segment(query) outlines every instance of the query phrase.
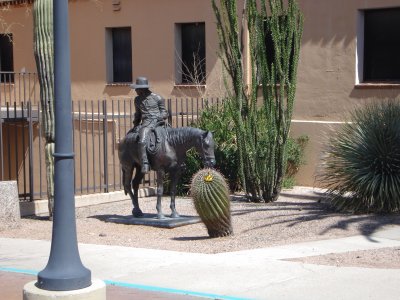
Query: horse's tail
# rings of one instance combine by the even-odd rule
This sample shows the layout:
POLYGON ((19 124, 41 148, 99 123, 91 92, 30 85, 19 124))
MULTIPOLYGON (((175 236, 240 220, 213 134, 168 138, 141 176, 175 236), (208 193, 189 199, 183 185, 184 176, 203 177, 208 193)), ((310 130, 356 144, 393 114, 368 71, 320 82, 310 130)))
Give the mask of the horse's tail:
POLYGON ((128 153, 127 154, 128 147, 126 142, 126 138, 123 138, 120 142, 118 146, 118 156, 119 158, 122 171, 122 180, 124 188, 124 192, 126 196, 131 190, 131 183, 133 171, 133 162, 128 158, 130 157, 128 153))
POLYGON ((122 178, 124 185, 124 194, 127 195, 128 195, 128 191, 129 191, 126 186, 125 183, 125 179, 126 173, 124 169, 122 169, 122 178))

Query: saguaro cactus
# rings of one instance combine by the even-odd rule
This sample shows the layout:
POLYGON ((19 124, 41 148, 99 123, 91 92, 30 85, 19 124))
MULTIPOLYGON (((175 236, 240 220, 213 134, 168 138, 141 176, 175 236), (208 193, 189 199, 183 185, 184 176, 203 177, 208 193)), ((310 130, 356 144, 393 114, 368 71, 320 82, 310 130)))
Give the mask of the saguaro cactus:
POLYGON ((191 196, 193 197, 196 210, 207 229, 210 237, 218 237, 227 236, 233 233, 231 221, 229 189, 225 179, 222 174, 215 170, 206 168, 199 171, 193 176, 191 184, 191 196))
POLYGON ((53 26, 53 0, 35 0, 33 7, 34 35, 34 53, 40 85, 40 93, 42 120, 43 124, 45 141, 45 156, 47 184, 47 190, 49 214, 52 218, 54 202, 54 159, 53 157, 55 142, 54 87, 54 49, 53 26))

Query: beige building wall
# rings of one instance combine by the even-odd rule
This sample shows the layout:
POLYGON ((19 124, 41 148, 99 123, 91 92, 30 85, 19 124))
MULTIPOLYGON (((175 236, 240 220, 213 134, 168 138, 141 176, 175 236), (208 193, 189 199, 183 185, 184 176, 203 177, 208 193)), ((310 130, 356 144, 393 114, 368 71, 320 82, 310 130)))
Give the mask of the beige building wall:
POLYGON ((319 183, 314 179, 320 164, 320 158, 323 154, 323 148, 328 138, 341 123, 347 119, 351 110, 370 101, 399 98, 400 90, 400 84, 387 85, 383 84, 368 84, 357 83, 356 73, 357 67, 357 33, 360 26, 358 18, 360 10, 378 8, 400 7, 400 0, 326 0, 322 1, 310 0, 299 0, 300 7, 304 14, 305 19, 301 53, 299 64, 297 93, 292 126, 292 135, 296 136, 306 134, 311 138, 306 150, 306 165, 301 167, 297 177, 297 184, 312 186, 319 183))
POLYGON ((207 88, 211 89, 212 84, 216 79, 213 71, 217 68, 217 39, 211 5, 205 5, 204 0, 181 1, 177 0, 161 1, 147 1, 143 0, 135 1, 122 0, 120 6, 120 10, 114 12, 111 0, 94 3, 90 1, 72 1, 70 6, 71 32, 71 58, 72 64, 73 98, 81 97, 94 98, 108 97, 117 98, 130 97, 134 95, 128 85, 118 85, 106 84, 106 56, 105 29, 109 27, 131 27, 132 33, 132 65, 133 78, 140 76, 147 76, 155 90, 165 97, 181 96, 183 92, 197 97, 197 89, 191 88, 175 87, 175 23, 196 22, 205 22, 207 43, 206 54, 207 72, 210 76, 207 81, 207 88))
MULTIPOLYGON (((153 90, 168 98, 191 96, 221 96, 223 89, 223 82, 221 74, 221 65, 217 57, 218 43, 214 16, 210 1, 198 0, 134 0, 121 0, 120 5, 115 6, 111 0, 76 0, 70 2, 71 66, 72 84, 72 96, 74 100, 121 99, 135 96, 128 84, 118 85, 107 83, 105 31, 109 27, 130 26, 132 31, 132 48, 133 78, 143 75, 148 77, 153 90), (175 86, 175 23, 206 22, 206 42, 207 84, 203 88, 175 86)), ((291 133, 295 136, 305 134, 310 137, 306 155, 307 165, 301 167, 297 180, 300 185, 315 185, 314 177, 328 132, 344 121, 352 109, 369 101, 379 101, 386 98, 399 98, 400 85, 367 85, 357 82, 357 37, 359 30, 359 10, 375 8, 400 7, 400 0, 298 0, 305 17, 304 30, 298 74, 298 87, 291 133)), ((23 5, 1 13, 9 25, 14 39, 14 68, 16 72, 23 70, 35 71, 32 42, 33 34, 31 12, 23 5)), ((237 7, 242 8, 241 0, 237 7)))

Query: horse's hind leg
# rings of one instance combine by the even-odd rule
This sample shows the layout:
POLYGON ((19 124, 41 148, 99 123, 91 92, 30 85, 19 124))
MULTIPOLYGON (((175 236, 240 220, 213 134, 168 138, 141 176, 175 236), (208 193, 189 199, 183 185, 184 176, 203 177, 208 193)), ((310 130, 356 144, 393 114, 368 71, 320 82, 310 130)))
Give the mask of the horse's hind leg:
POLYGON ((134 197, 132 190, 131 182, 133 171, 133 167, 130 167, 122 166, 122 175, 124 190, 125 195, 129 195, 132 201, 133 201, 134 197))
POLYGON ((143 216, 143 212, 141 210, 139 206, 138 199, 138 195, 139 185, 142 180, 144 176, 145 175, 141 172, 139 167, 136 168, 135 176, 132 181, 132 187, 134 192, 133 195, 132 199, 133 207, 132 213, 134 217, 141 217, 143 216))
POLYGON ((157 212, 157 219, 164 219, 165 217, 163 213, 162 212, 162 207, 161 203, 163 192, 163 185, 164 175, 165 175, 164 171, 157 171, 157 202, 156 206, 157 212))
POLYGON ((176 194, 177 186, 178 181, 180 177, 180 171, 178 170, 174 173, 170 173, 171 175, 171 193, 170 197, 171 197, 170 207, 171 211, 171 218, 179 218, 180 216, 177 212, 176 210, 175 203, 176 194))
POLYGON ((132 176, 134 168, 134 166, 123 166, 122 169, 122 173, 124 189, 125 194, 127 194, 130 196, 133 206, 132 214, 137 217, 143 215, 143 214, 140 210, 138 203, 138 194, 136 190, 133 194, 132 189, 132 176))

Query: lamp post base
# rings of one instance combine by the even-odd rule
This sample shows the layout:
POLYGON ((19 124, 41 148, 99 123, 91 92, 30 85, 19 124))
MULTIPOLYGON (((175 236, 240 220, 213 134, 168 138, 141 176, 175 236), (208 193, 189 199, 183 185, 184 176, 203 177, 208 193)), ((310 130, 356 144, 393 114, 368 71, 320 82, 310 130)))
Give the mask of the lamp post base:
POLYGON ((106 286, 104 282, 98 279, 92 279, 92 284, 88 287, 82 289, 66 291, 52 291, 41 289, 36 286, 36 281, 32 281, 28 283, 24 286, 23 293, 23 300, 55 300, 53 299, 62 300, 106 300, 106 286))

